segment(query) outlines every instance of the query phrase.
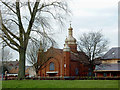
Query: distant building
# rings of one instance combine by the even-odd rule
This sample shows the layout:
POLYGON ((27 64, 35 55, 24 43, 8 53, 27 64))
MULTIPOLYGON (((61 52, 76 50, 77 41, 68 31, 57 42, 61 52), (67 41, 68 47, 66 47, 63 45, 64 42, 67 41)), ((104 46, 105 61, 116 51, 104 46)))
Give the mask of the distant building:
POLYGON ((15 60, 17 61, 10 61, 4 62, 4 64, 6 68, 7 69, 9 74, 18 74, 19 66, 19 61, 15 60))
MULTIPOLYGON (((5 73, 6 70, 8 75, 9 76, 17 76, 18 75, 19 67, 19 61, 17 60, 15 61, 4 61, 3 64, 3 71, 4 69, 3 73, 5 73)), ((32 66, 26 66, 25 69, 25 75, 28 76, 32 77, 36 75, 36 73, 32 66)), ((1 74, 2 72, 2 65, 1 67, 1 74)))
MULTIPOLYGON (((87 76, 88 74, 88 63, 89 65, 88 56, 83 52, 77 51, 77 45, 76 40, 73 36, 73 29, 70 25, 70 28, 68 30, 68 36, 65 40, 64 48, 63 49, 59 49, 55 48, 52 47, 45 52, 45 55, 47 59, 46 58, 46 62, 45 60, 44 63, 40 69, 39 67, 38 75, 44 77, 50 77, 57 76, 61 77, 78 76, 87 76)), ((40 57, 41 53, 41 49, 39 49, 38 54, 38 63, 41 62, 40 57)))
POLYGON ((101 58, 102 64, 98 65, 96 65, 95 70, 96 76, 100 77, 100 76, 104 77, 102 76, 106 77, 107 75, 107 77, 120 76, 120 47, 115 47, 117 48, 113 48, 111 49, 101 58))

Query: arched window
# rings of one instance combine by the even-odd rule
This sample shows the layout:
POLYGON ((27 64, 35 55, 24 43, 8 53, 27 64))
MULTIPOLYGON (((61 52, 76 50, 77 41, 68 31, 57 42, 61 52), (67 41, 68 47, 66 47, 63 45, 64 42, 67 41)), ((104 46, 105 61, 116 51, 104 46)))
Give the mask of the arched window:
POLYGON ((78 75, 79 73, 79 71, 77 67, 75 70, 75 74, 78 75))
POLYGON ((55 68, 54 67, 54 63, 52 61, 50 64, 50 70, 54 70, 55 68))

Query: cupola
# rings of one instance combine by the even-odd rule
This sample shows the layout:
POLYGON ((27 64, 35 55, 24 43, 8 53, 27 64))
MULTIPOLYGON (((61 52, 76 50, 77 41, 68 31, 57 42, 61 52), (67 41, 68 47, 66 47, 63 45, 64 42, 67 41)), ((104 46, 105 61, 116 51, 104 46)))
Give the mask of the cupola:
POLYGON ((70 28, 68 30, 68 36, 65 40, 65 44, 64 45, 65 47, 63 48, 68 47, 71 49, 69 50, 75 53, 77 52, 77 47, 76 40, 73 36, 73 28, 72 28, 70 23, 70 28))
POLYGON ((70 23, 70 28, 68 30, 68 36, 65 41, 66 42, 68 43, 66 44, 76 44, 76 40, 73 36, 73 28, 72 28, 70 23))

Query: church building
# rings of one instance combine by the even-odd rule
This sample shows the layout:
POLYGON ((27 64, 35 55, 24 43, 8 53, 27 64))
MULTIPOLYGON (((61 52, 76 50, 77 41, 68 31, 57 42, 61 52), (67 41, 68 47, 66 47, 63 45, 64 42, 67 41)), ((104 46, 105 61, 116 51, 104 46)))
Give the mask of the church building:
POLYGON ((68 30, 68 36, 65 40, 65 43, 63 49, 54 48, 52 47, 47 50, 44 54, 44 55, 46 59, 44 59, 44 63, 40 61, 42 60, 41 57, 41 53, 42 55, 41 50, 43 49, 39 49, 38 54, 38 61, 36 62, 40 63, 38 65, 42 63, 42 65, 39 69, 38 72, 38 76, 45 77, 63 77, 80 76, 87 76, 88 72, 88 67, 87 67, 89 63, 88 58, 88 56, 83 52, 78 51, 77 49, 77 45, 76 40, 73 36, 73 29, 70 24, 70 28, 68 30))

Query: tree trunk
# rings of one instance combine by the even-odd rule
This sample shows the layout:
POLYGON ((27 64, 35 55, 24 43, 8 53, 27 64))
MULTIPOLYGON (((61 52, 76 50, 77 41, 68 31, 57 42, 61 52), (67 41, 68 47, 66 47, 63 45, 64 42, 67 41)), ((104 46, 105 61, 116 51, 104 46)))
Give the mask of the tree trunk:
POLYGON ((93 78, 93 68, 94 64, 93 66, 93 60, 89 60, 90 62, 90 68, 89 66, 90 70, 89 72, 92 74, 90 76, 92 80, 93 78))
POLYGON ((20 80, 25 78, 25 60, 26 50, 22 48, 20 48, 19 55, 19 66, 18 79, 20 80))
POLYGON ((93 64, 91 64, 91 79, 93 79, 93 64))

